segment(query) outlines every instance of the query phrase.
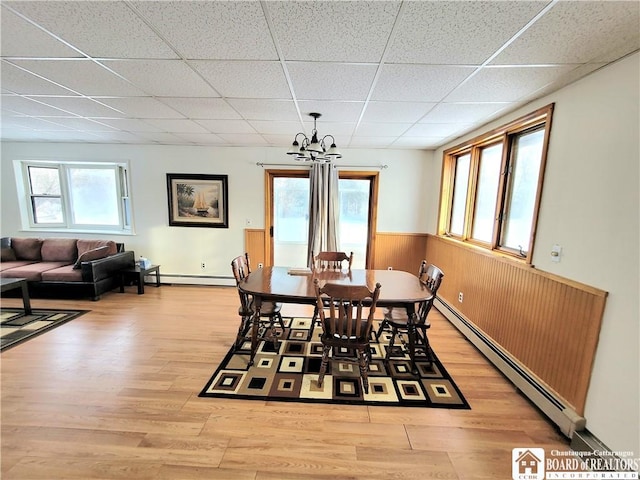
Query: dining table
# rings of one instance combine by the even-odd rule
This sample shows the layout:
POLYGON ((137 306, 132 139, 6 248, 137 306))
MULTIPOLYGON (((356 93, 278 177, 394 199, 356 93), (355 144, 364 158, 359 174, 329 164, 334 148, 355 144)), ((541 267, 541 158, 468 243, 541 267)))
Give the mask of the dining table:
POLYGON ((433 297, 433 292, 416 275, 400 270, 352 269, 348 270, 320 269, 297 269, 281 266, 266 266, 253 271, 237 286, 240 290, 252 296, 254 303, 254 317, 252 321, 251 346, 249 365, 253 364, 259 342, 258 335, 261 304, 267 301, 286 303, 316 305, 317 301, 314 281, 318 279, 320 288, 327 282, 349 285, 366 285, 371 292, 378 282, 381 286, 377 307, 405 308, 409 318, 408 332, 409 350, 412 371, 416 371, 415 360, 416 330, 414 324, 416 317, 415 307, 417 303, 429 300, 433 297))

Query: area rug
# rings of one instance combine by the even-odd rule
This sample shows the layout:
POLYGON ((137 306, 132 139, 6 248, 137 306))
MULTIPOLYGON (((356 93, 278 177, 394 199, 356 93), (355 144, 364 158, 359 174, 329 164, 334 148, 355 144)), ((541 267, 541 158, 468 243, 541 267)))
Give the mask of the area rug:
POLYGON ((24 309, 18 308, 10 308, 2 307, 0 311, 0 351, 3 351, 37 335, 40 335, 46 331, 59 326, 90 311, 88 310, 35 309, 34 308, 29 316, 25 314, 24 309))
POLYGON ((341 352, 335 352, 329 364, 322 387, 318 387, 317 380, 321 362, 322 348, 319 338, 321 327, 316 327, 310 340, 311 318, 285 318, 285 331, 280 333, 279 347, 276 351, 271 341, 260 341, 252 367, 248 367, 251 341, 248 337, 237 350, 231 349, 198 396, 203 397, 213 397, 258 400, 367 405, 469 409, 469 404, 436 355, 432 353, 432 362, 428 361, 424 351, 418 352, 416 362, 418 373, 412 374, 405 338, 395 341, 388 363, 384 360, 391 335, 385 332, 381 335, 380 343, 370 342, 371 356, 369 372, 369 392, 364 394, 357 364, 340 360, 341 352))

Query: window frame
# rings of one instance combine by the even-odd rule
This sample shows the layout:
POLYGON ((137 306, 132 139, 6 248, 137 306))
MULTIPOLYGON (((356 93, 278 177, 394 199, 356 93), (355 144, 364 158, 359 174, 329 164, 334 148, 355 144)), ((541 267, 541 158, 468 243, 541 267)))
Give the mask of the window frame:
POLYGON ((130 179, 128 162, 124 161, 93 162, 77 160, 69 161, 57 160, 22 159, 14 161, 19 200, 20 212, 22 217, 23 229, 37 231, 73 232, 86 233, 133 234, 133 223, 130 190, 130 179), (118 224, 83 224, 73 223, 73 210, 69 172, 73 168, 80 168, 90 170, 110 170, 114 172, 118 219, 118 224), (33 194, 30 173, 30 167, 41 168, 49 168, 57 170, 60 194, 54 196, 61 199, 62 222, 37 223, 34 205, 34 199, 49 196, 45 194, 33 194))
POLYGON ((554 102, 500 127, 480 135, 444 151, 441 183, 438 228, 438 235, 466 244, 481 248, 528 264, 532 263, 539 210, 546 166, 554 102), (507 195, 513 180, 514 146, 517 138, 538 130, 544 130, 542 150, 533 210, 528 250, 524 251, 502 246, 506 222, 507 195), (489 243, 472 237, 475 218, 481 155, 483 149, 491 147, 502 144, 502 154, 493 227, 492 238, 489 243), (471 155, 465 207, 463 233, 459 235, 450 232, 457 160, 467 154, 471 155))

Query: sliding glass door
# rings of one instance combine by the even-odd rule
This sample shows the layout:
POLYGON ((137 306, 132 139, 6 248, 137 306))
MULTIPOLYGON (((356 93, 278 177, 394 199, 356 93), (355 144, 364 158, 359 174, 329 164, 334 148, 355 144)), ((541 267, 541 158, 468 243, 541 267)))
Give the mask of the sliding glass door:
MULTIPOLYGON (((306 266, 309 212, 309 184, 308 171, 274 171, 267 171, 267 216, 266 223, 268 232, 266 249, 273 265, 296 267, 306 266)), ((340 219, 340 250, 347 252, 354 252, 353 268, 364 268, 369 264, 368 260, 372 250, 371 242, 372 234, 375 230, 375 204, 377 197, 377 172, 341 172, 339 173, 340 219)))

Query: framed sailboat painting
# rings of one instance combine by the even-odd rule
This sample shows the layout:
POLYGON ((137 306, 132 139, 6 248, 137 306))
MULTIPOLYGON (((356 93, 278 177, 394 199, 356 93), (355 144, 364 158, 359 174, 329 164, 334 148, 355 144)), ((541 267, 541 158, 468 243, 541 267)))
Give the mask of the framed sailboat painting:
POLYGON ((228 175, 186 174, 167 173, 167 180, 169 219, 169 226, 202 227, 228 228, 228 175))

